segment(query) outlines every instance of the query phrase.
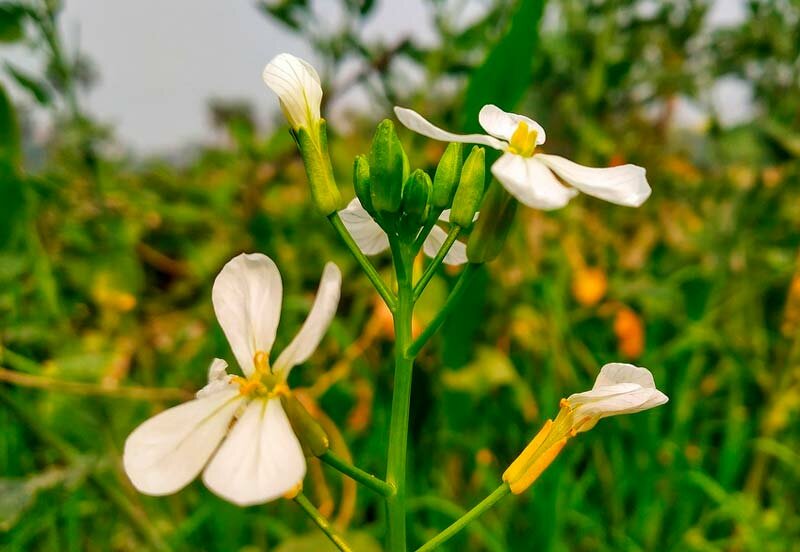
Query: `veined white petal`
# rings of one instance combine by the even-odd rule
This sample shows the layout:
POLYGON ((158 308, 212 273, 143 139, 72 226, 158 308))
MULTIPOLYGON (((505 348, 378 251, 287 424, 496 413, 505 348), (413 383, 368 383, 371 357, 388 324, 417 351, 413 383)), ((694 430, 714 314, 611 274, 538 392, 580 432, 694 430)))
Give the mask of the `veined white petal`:
MULTIPOLYGON (((451 209, 444 209, 438 218, 438 220, 445 222, 450 222, 451 209)), ((473 222, 477 221, 479 217, 480 213, 476 212, 473 217, 473 222)))
POLYGON ((339 211, 340 218, 362 252, 367 255, 375 255, 389 248, 389 243, 388 236, 363 207, 358 198, 354 198, 343 211, 339 211))
MULTIPOLYGON (((423 244, 424 253, 431 258, 435 257, 446 240, 447 234, 443 229, 438 226, 434 225, 423 244)), ((444 263, 450 265, 460 265, 467 262, 466 244, 460 241, 456 240, 451 247, 443 259, 444 263)))
POLYGON ((279 399, 256 399, 250 403, 203 473, 203 481, 210 490, 222 498, 241 506, 245 506, 263 503, 279 498, 301 482, 306 473, 306 463, 300 444, 291 427, 279 399))
POLYGON ((212 300, 218 320, 245 375, 249 376, 254 370, 253 357, 258 350, 269 354, 274 341, 279 320, 282 301, 282 282, 278 268, 270 258, 262 254, 240 254, 225 265, 214 282, 212 293, 212 300))
POLYGON ((626 363, 610 363, 603 366, 600 371, 594 384, 593 389, 610 386, 621 383, 635 383, 642 387, 655 388, 655 383, 651 372, 645 368, 626 363))
POLYGON ((537 161, 538 156, 526 158, 512 153, 505 153, 491 166, 491 172, 510 194, 529 207, 545 210, 550 210, 564 207, 578 192, 574 189, 563 186, 545 165, 537 161))
POLYGON ((484 129, 491 135, 508 142, 518 127, 520 122, 524 122, 528 125, 528 130, 535 130, 537 133, 536 145, 541 145, 545 143, 546 139, 546 133, 542 126, 537 122, 525 116, 507 112, 492 104, 488 104, 483 107, 479 113, 479 122, 484 129))
POLYGON ((263 72, 263 81, 278 95, 283 110, 290 124, 295 130, 301 127, 310 128, 314 127, 320 119, 320 108, 322 97, 322 91, 319 77, 315 69, 307 62, 290 54, 283 53, 277 56, 267 64, 263 72))
POLYGON ((215 393, 227 389, 230 385, 231 377, 227 372, 228 365, 226 361, 216 357, 209 366, 208 375, 208 380, 206 385, 196 393, 196 398, 203 398, 211 395, 215 393))
POLYGON ((634 383, 620 383, 598 388, 594 388, 588 391, 572 394, 567 399, 571 406, 578 406, 607 399, 614 396, 628 394, 642 389, 642 387, 634 383))
POLYGON ((140 492, 151 495, 164 495, 176 492, 192 481, 200 472, 225 435, 237 409, 245 398, 239 395, 238 390, 231 389, 214 393, 206 397, 193 400, 164 411, 149 419, 136 428, 126 440, 123 457, 124 468, 132 483, 140 492))
POLYGON ((325 266, 314 304, 301 328, 289 345, 284 349, 274 364, 274 372, 283 374, 284 378, 288 377, 289 371, 296 365, 306 361, 315 350, 334 317, 340 297, 342 275, 339 269, 334 263, 329 262, 325 266))
POLYGON ((433 139, 442 141, 481 144, 499 150, 505 151, 507 148, 507 144, 491 136, 479 134, 470 134, 464 135, 452 133, 444 130, 432 124, 419 114, 411 109, 395 106, 394 110, 397 117, 400 122, 409 129, 413 131, 433 139))
POLYGON ((611 396, 604 399, 583 404, 576 408, 574 414, 575 419, 579 420, 585 417, 600 419, 606 417, 617 415, 635 413, 662 404, 666 401, 666 396, 656 389, 640 388, 627 393, 623 393, 611 396))
POLYGON ((646 170, 642 167, 630 164, 615 167, 601 168, 586 167, 562 157, 548 154, 537 154, 533 157, 546 165, 559 177, 572 186, 584 193, 616 204, 634 207, 640 206, 651 195, 651 189, 646 178, 646 170))

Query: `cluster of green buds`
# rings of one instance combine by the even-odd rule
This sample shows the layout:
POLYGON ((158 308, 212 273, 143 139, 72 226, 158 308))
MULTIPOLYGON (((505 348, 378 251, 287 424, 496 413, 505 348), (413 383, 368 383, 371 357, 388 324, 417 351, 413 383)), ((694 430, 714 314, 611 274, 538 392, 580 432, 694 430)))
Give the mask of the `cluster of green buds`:
POLYGON ((416 235, 420 229, 435 222, 445 209, 452 208, 449 222, 462 228, 471 227, 485 192, 485 153, 483 148, 476 146, 462 162, 462 144, 450 144, 441 158, 433 179, 422 169, 411 170, 408 158, 398 137, 393 122, 385 119, 378 126, 368 154, 358 156, 355 161, 353 179, 355 192, 365 210, 386 230, 403 235, 416 235))

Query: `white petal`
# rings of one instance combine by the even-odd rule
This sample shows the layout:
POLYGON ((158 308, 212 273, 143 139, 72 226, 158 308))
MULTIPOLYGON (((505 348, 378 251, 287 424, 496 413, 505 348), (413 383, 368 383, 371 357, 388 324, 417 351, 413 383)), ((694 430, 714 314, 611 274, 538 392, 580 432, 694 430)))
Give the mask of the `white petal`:
POLYGON ((263 72, 263 80, 278 96, 285 114, 294 130, 300 127, 312 128, 320 119, 320 109, 322 94, 319 77, 315 69, 307 62, 289 54, 284 53, 277 56, 267 64, 263 72))
POLYGON ((375 255, 389 248, 389 242, 387 234, 382 229, 362 206, 359 199, 355 198, 348 205, 345 209, 339 212, 340 218, 362 252, 367 255, 375 255))
POLYGON ((314 304, 301 328, 295 337, 282 352, 274 364, 274 372, 282 373, 285 379, 292 367, 306 361, 311 354, 315 351, 320 341, 327 330, 335 314, 340 297, 341 283, 342 277, 339 268, 333 263, 328 262, 325 266, 314 304))
POLYGON ((602 367, 596 379, 593 389, 623 383, 634 383, 646 388, 656 388, 655 383, 651 372, 645 368, 625 363, 609 363, 602 367))
POLYGON ((264 503, 280 497, 302 481, 306 471, 306 463, 300 444, 291 427, 279 399, 255 400, 251 402, 203 473, 203 481, 210 490, 222 498, 241 506, 264 503))
POLYGON ((574 415, 576 420, 586 417, 595 418, 602 418, 610 416, 639 412, 666 402, 666 396, 656 389, 644 388, 638 388, 637 390, 613 395, 601 400, 579 405, 576 409, 574 415))
POLYGON ((525 122, 530 130, 535 130, 537 133, 537 138, 536 145, 541 145, 545 143, 546 137, 545 131, 541 125, 535 121, 525 116, 507 112, 492 104, 488 104, 483 107, 479 113, 479 121, 482 127, 490 134, 505 141, 509 141, 516 130, 520 122, 525 122))
POLYGON ((203 388, 196 393, 196 398, 202 398, 207 397, 217 392, 227 389, 231 383, 231 377, 227 372, 228 363, 220 358, 215 358, 209 366, 208 375, 208 382, 203 388))
POLYGON ((505 151, 507 148, 507 144, 491 136, 479 134, 472 134, 464 135, 452 133, 444 130, 434 125, 428 121, 418 113, 410 109, 395 106, 394 111, 400 122, 409 129, 413 131, 433 139, 448 142, 455 142, 479 144, 505 151))
POLYGON ((592 168, 581 165, 562 157, 548 154, 538 154, 533 157, 546 165, 559 177, 572 186, 584 193, 616 204, 634 207, 640 206, 651 195, 651 189, 646 178, 646 172, 644 168, 630 164, 620 166, 604 168, 592 168))
MULTIPOLYGON (((450 222, 451 209, 444 209, 438 218, 438 220, 445 222, 450 222)), ((473 222, 475 222, 479 217, 480 212, 476 212, 473 217, 473 222)))
POLYGON ((212 292, 212 299, 217 318, 245 375, 249 376, 254 370, 253 359, 256 351, 270 352, 274 341, 279 320, 282 300, 282 283, 280 273, 274 262, 267 255, 257 254, 241 254, 227 263, 215 280, 212 292))
POLYGON ((144 422, 134 430, 125 442, 123 462, 126 473, 135 487, 143 493, 153 495, 164 495, 176 492, 193 480, 200 472, 225 435, 237 409, 244 399, 235 388, 213 394, 204 398, 196 399, 164 411, 144 422))
POLYGON ((525 205, 538 209, 550 210, 564 207, 578 192, 574 189, 563 186, 554 176, 549 169, 537 160, 537 156, 528 158, 507 152, 492 165, 491 172, 509 193, 525 205))
POLYGON ((600 401, 616 396, 639 391, 642 387, 634 383, 620 383, 612 385, 596 388, 583 392, 570 395, 567 400, 573 407, 600 401))
MULTIPOLYGON (((438 226, 434 225, 423 244, 423 249, 426 255, 432 258, 436 256, 447 237, 447 233, 443 229, 438 226)), ((459 265, 468 262, 466 251, 466 244, 460 241, 456 240, 451 247, 443 259, 444 263, 450 265, 459 265)))

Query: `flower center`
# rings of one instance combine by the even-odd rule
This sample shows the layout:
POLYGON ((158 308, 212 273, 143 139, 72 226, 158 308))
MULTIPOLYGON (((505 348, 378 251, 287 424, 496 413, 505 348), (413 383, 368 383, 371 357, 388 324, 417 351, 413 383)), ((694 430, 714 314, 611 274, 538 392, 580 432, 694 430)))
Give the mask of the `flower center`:
POLYGON ((534 129, 529 129, 528 124, 524 121, 520 121, 509 141, 509 149, 512 153, 526 157, 532 156, 536 147, 538 132, 534 129))
POLYGON ((252 397, 261 397, 272 398, 289 393, 289 388, 283 380, 282 376, 273 373, 270 366, 268 353, 261 351, 257 351, 253 357, 254 370, 252 374, 246 378, 239 376, 233 376, 232 381, 239 385, 239 391, 241 395, 252 397))

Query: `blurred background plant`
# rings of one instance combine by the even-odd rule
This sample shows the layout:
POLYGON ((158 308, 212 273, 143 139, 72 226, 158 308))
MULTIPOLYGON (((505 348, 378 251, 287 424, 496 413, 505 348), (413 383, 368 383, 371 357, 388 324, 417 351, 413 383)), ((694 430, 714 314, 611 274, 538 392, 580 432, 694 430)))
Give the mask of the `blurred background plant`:
MULTIPOLYGON (((474 129, 479 106, 491 102, 537 118, 549 132, 546 149, 598 167, 628 161, 647 167, 654 194, 642 209, 623 209, 581 196, 557 213, 522 209, 504 254, 485 270, 417 367, 412 408, 410 490, 413 499, 412 543, 422 543, 497 485, 500 474, 565 395, 587 387, 603 363, 622 359, 649 367, 672 402, 647 414, 610 420, 565 451, 529 494, 506 501, 446 547, 453 550, 621 551, 789 551, 800 543, 800 430, 800 5, 793 0, 748 3, 743 21, 720 29, 709 25, 707 1, 482 1, 482 17, 455 27, 451 15, 465 3, 430 0, 439 40, 432 46, 405 39, 390 43, 366 39, 360 29, 376 5, 369 0, 340 0, 345 22, 336 32, 322 33, 309 1, 261 2, 262 11, 311 43, 323 63, 329 101, 357 86, 366 91, 373 115, 388 116, 394 103, 417 108, 448 128, 474 129), (753 91, 748 106, 722 105, 712 97, 715 86, 732 79, 753 91), (744 106, 755 116, 731 124, 725 114, 744 106), (360 68, 347 79, 333 79, 347 63, 360 68)), ((243 510, 225 503, 197 484, 173 497, 154 499, 135 494, 120 468, 120 444, 142 419, 202 387, 209 358, 228 354, 210 304, 210 286, 221 264, 240 251, 263 251, 280 265, 288 295, 283 317, 301 323, 325 260, 334 260, 345 272, 344 300, 329 336, 309 363, 292 375, 304 401, 334 436, 334 448, 378 474, 383 469, 390 400, 391 319, 327 224, 313 216, 303 169, 285 127, 265 134, 246 103, 219 101, 209 107, 227 139, 223 145, 202 147, 180 162, 121 154, 114 133, 81 107, 79 91, 92 85, 95 70, 82 54, 66 50, 59 29, 59 1, 0 3, 0 41, 23 45, 44 62, 42 74, 27 73, 7 61, 5 81, 23 94, 15 106, 6 90, 0 91, 0 410, 0 547, 4 550, 325 550, 326 543, 291 502, 243 510), (53 128, 44 142, 33 139, 28 108, 37 104, 52 114, 53 128)), ((358 551, 380 550, 384 514, 376 498, 314 463, 306 483, 310 495, 352 538, 358 551)), ((331 137, 336 175, 348 198, 352 157, 367 150, 374 122, 369 113, 347 113, 347 124, 331 137)), ((444 146, 404 132, 413 164, 433 168, 444 146)), ((419 312, 421 326, 442 302, 456 272, 448 270, 432 282, 419 312)))

